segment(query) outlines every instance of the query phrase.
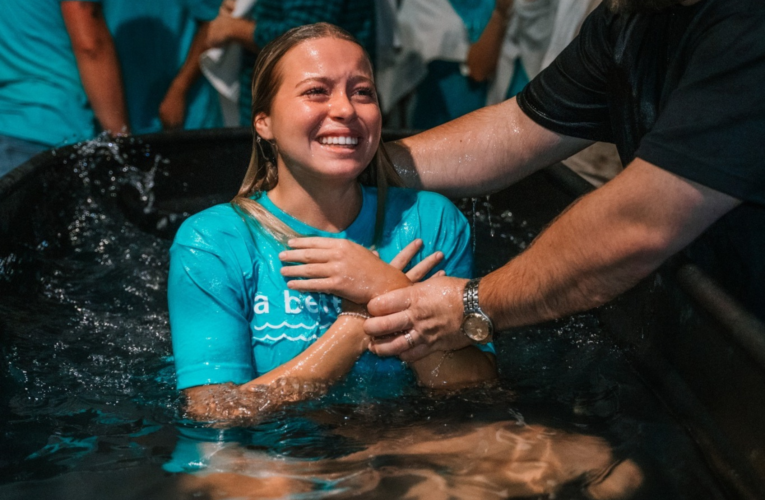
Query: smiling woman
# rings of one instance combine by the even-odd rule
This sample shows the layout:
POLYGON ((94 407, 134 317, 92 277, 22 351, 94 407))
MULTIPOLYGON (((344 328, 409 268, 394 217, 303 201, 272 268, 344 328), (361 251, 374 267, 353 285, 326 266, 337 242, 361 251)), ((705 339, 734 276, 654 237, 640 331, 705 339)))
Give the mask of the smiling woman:
POLYGON ((461 388, 497 378, 492 345, 471 346, 456 352, 441 352, 408 366, 396 358, 381 358, 367 351, 370 343, 362 327, 366 315, 365 304, 375 296, 439 272, 468 278, 473 271, 469 229, 466 219, 445 197, 388 186, 400 183, 381 142, 381 117, 368 56, 351 36, 333 25, 317 24, 294 29, 264 48, 256 64, 253 85, 253 151, 250 166, 237 196, 230 204, 215 206, 189 218, 178 231, 171 252, 171 266, 168 284, 170 319, 178 383, 187 398, 189 415, 197 419, 232 422, 257 420, 268 410, 321 394, 343 378, 347 386, 364 385, 379 397, 393 397, 415 381, 433 388, 461 388), (346 269, 342 276, 361 285, 353 303, 325 294, 295 290, 280 260, 306 263, 301 253, 311 248, 312 261, 297 268, 320 279, 328 267, 346 269))
MULTIPOLYGON (((279 65, 280 85, 271 106, 272 112, 259 111, 254 117, 254 127, 257 135, 270 143, 278 151, 277 164, 279 183, 269 192, 269 196, 282 210, 319 229, 337 231, 347 227, 357 215, 361 200, 361 193, 357 188, 356 178, 366 169, 380 142, 382 120, 375 93, 371 66, 362 48, 352 41, 326 37, 304 42, 291 49, 279 65)), ((394 179, 391 171, 386 177, 394 179)))

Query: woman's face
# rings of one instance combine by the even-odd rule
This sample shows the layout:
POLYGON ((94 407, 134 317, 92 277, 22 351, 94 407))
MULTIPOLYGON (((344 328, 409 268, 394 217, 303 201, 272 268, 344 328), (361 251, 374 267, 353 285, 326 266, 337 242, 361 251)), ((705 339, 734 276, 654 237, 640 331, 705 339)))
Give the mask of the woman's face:
POLYGON ((285 167, 295 179, 334 180, 354 180, 367 166, 375 153, 381 133, 381 115, 374 88, 370 63, 359 46, 349 41, 328 37, 305 41, 289 50, 282 58, 275 70, 282 80, 273 101, 269 115, 261 114, 255 118, 255 129, 262 138, 276 143, 278 150, 277 161, 281 180, 285 167))

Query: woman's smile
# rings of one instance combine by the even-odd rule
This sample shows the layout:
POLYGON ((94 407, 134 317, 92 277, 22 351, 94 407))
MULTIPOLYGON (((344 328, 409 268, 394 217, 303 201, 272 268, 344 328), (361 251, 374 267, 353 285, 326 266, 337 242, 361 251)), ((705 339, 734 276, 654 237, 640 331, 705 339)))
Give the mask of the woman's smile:
POLYGON ((322 145, 338 145, 342 146, 355 147, 359 143, 359 138, 355 136, 325 136, 318 139, 322 145))

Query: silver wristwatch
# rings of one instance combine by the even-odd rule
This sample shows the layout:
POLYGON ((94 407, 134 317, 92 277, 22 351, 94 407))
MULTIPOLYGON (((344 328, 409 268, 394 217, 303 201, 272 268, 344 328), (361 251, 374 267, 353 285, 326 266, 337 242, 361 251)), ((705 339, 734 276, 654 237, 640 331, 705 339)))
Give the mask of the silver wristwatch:
POLYGON ((492 321, 480 307, 478 297, 478 286, 481 278, 470 279, 463 290, 463 302, 464 310, 462 326, 461 328, 464 334, 471 340, 476 343, 484 344, 489 342, 493 339, 494 327, 492 321))

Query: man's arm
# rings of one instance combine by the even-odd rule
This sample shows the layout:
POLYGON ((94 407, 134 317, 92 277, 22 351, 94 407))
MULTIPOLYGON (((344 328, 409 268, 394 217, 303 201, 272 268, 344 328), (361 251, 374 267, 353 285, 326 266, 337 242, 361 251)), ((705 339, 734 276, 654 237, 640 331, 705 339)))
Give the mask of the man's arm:
POLYGON ((449 196, 469 196, 484 195, 503 189, 533 172, 569 157, 592 143, 592 141, 564 136, 550 131, 540 126, 523 113, 514 99, 484 108, 417 135, 386 145, 394 164, 408 186, 436 191, 449 196))
MULTIPOLYGON (((500 329, 541 322, 598 306, 612 299, 633 286, 670 256, 685 247, 715 221, 740 203, 737 199, 670 173, 637 158, 626 170, 606 185, 578 201, 550 225, 524 253, 484 278, 479 289, 480 305, 500 329)), ((468 343, 459 329, 463 310, 461 296, 465 281, 451 278, 436 278, 382 296, 368 303, 370 314, 383 317, 369 319, 364 326, 368 334, 376 335, 410 329, 416 345, 411 350, 405 340, 393 338, 386 343, 376 340, 374 351, 382 355, 403 354, 401 359, 414 360, 437 349, 452 349, 468 343)))
POLYGON ((111 36, 107 29, 100 4, 91 2, 75 1, 66 1, 61 3, 62 14, 71 42, 83 86, 96 117, 104 130, 114 134, 128 132, 128 122, 121 76, 116 50, 111 36))
POLYGON ((188 91, 202 74, 199 62, 200 57, 207 47, 206 41, 210 22, 199 22, 197 31, 193 39, 184 63, 171 84, 159 108, 159 117, 165 129, 170 129, 183 127, 185 118, 188 91))

